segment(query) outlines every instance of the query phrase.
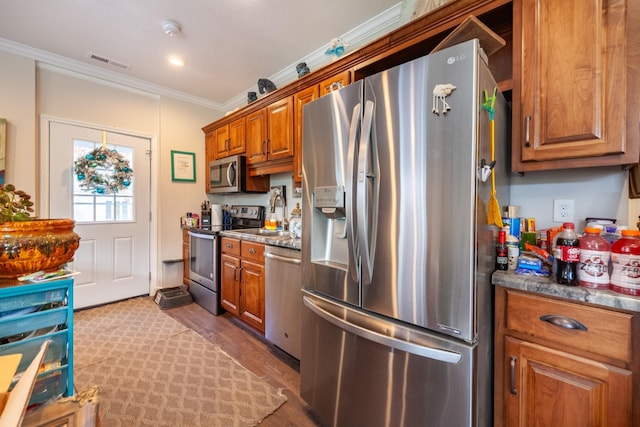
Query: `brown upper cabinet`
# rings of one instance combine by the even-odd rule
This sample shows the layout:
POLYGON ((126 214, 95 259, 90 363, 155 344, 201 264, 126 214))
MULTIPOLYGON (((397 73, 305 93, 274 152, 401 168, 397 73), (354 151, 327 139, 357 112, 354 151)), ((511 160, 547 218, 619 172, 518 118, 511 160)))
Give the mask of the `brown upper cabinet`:
POLYGON ((216 129, 213 129, 205 134, 205 161, 206 159, 205 168, 205 182, 206 192, 209 193, 211 189, 210 186, 210 171, 209 166, 210 162, 216 159, 215 152, 216 154, 216 129))
POLYGON ((323 96, 350 83, 350 73, 348 70, 333 76, 329 77, 318 84, 310 86, 294 94, 294 141, 295 145, 294 156, 294 182, 298 183, 302 183, 302 149, 303 127, 303 108, 307 103, 311 102, 321 96, 323 96))
POLYGON ((228 124, 217 129, 216 131, 215 158, 218 159, 234 155, 245 153, 245 118, 242 117, 228 124))
POLYGON ((281 159, 292 159, 294 153, 293 134, 293 97, 287 97, 272 103, 266 107, 249 114, 246 118, 246 139, 247 143, 246 152, 248 165, 281 159))
POLYGON ((246 119, 246 148, 251 176, 293 171, 294 182, 301 182, 302 109, 305 104, 327 92, 336 81, 345 78, 343 85, 428 54, 468 16, 472 15, 506 40, 507 44, 487 59, 500 88, 512 103, 512 170, 516 172, 617 165, 626 167, 638 163, 640 152, 640 102, 636 101, 640 88, 640 23, 640 2, 631 0, 612 0, 605 2, 586 2, 582 0, 453 0, 359 49, 274 91, 226 117, 203 128, 206 134, 241 117, 246 119))
POLYGON ((633 0, 613 0, 605 2, 586 2, 582 0, 515 0, 513 4, 514 40, 513 74, 514 78, 513 101, 513 139, 512 162, 513 170, 517 172, 587 166, 632 164, 638 162, 639 149, 637 125, 637 102, 632 95, 638 93, 638 78, 629 78, 629 71, 637 66, 637 36, 631 34, 633 21, 637 26, 637 17, 631 12, 633 0), (635 46, 630 37, 636 38, 635 46))

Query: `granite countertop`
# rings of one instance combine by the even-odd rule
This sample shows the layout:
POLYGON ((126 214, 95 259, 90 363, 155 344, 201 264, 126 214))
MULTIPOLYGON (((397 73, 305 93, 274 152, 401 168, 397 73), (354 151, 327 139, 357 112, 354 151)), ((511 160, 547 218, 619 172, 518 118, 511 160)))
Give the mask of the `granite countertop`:
POLYGON ((519 275, 509 271, 495 271, 492 276, 492 282, 494 285, 537 293, 550 296, 558 297, 605 307, 627 310, 636 312, 640 312, 640 297, 631 296, 619 293, 609 290, 600 290, 587 288, 579 286, 572 286, 560 285, 550 278, 538 277, 519 275))
POLYGON ((301 239, 291 239, 288 235, 284 236, 268 236, 258 235, 254 233, 239 229, 237 230, 225 230, 218 232, 221 236, 239 239, 242 240, 255 242, 269 245, 298 250, 301 250, 301 239))

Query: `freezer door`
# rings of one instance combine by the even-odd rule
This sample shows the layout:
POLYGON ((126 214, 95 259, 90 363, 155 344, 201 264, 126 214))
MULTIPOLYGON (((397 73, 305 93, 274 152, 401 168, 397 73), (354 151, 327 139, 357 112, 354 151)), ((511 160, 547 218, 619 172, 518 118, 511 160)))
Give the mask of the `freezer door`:
POLYGON ((355 305, 360 305, 360 290, 358 282, 358 268, 355 264, 354 249, 352 211, 353 202, 352 189, 356 140, 360 135, 362 87, 362 82, 356 82, 305 105, 303 112, 303 138, 302 269, 303 287, 355 305))
POLYGON ((477 303, 489 304, 491 263, 482 258, 492 243, 492 233, 486 222, 486 203, 491 183, 478 180, 477 167, 479 158, 489 159, 489 142, 478 143, 478 135, 488 136, 488 116, 482 108, 481 89, 487 89, 492 93, 495 85, 485 68, 486 82, 479 77, 481 65, 476 39, 399 66, 365 79, 365 108, 359 152, 356 219, 362 270, 362 308, 471 342, 479 340, 477 303), (435 96, 439 84, 456 86, 445 97, 435 96))
POLYGON ((367 314, 361 310, 341 306, 305 291, 303 298, 305 306, 303 312, 303 350, 301 362, 301 396, 314 410, 325 426, 490 426, 492 396, 490 385, 484 381, 482 393, 477 390, 481 383, 476 376, 477 347, 436 334, 367 314))

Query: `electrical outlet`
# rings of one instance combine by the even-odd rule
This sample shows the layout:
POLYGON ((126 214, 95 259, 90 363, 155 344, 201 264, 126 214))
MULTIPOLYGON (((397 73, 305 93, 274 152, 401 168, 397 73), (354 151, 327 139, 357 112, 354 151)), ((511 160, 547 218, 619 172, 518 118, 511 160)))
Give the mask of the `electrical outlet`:
POLYGON ((570 222, 574 220, 574 199, 554 199, 553 210, 553 221, 561 223, 566 222, 570 222))

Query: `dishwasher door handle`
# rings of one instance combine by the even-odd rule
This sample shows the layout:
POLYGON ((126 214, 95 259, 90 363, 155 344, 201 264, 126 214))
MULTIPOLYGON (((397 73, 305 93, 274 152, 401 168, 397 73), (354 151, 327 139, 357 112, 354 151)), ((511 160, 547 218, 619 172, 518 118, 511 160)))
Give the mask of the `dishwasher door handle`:
POLYGON ((269 253, 264 253, 265 258, 268 258, 276 260, 293 264, 297 265, 301 265, 301 260, 294 258, 283 257, 281 256, 269 253))

